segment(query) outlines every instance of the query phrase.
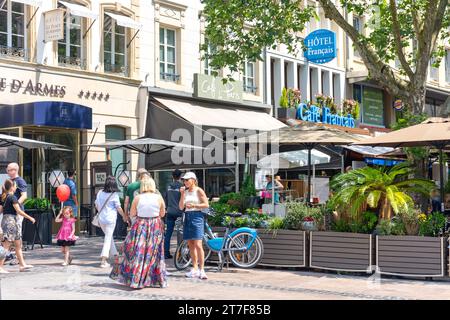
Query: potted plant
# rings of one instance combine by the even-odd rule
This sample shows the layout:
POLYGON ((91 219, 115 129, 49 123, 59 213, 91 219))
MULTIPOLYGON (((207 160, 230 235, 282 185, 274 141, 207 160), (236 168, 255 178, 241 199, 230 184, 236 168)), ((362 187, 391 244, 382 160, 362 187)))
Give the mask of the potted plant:
MULTIPOLYGON (((39 237, 43 244, 50 245, 52 244, 53 215, 50 209, 51 204, 49 200, 44 198, 30 198, 25 201, 24 205, 25 211, 39 221, 37 226, 38 228, 39 237)), ((35 228, 29 221, 25 219, 23 223, 24 223, 24 229, 23 240, 28 243, 33 241, 35 228)), ((34 240, 38 241, 37 236, 34 240)))
POLYGON ((376 259, 379 272, 383 274, 411 277, 443 277, 445 272, 445 266, 447 241, 446 237, 442 236, 446 221, 446 217, 441 213, 437 212, 427 215, 416 210, 412 210, 407 213, 400 214, 389 220, 382 220, 377 228, 376 249, 376 259), (412 221, 417 221, 418 227, 411 228, 407 226, 412 221))
POLYGON ((320 269, 351 272, 371 272, 373 240, 372 233, 376 225, 377 217, 375 213, 368 211, 360 213, 356 215, 350 215, 348 212, 342 211, 340 212, 334 212, 330 227, 330 231, 318 232, 316 231, 310 232, 310 267, 320 269))
POLYGON ((408 179, 413 170, 408 162, 404 162, 389 168, 366 167, 340 174, 333 179, 330 183, 331 188, 335 191, 334 195, 331 200, 334 207, 349 211, 350 214, 355 215, 361 211, 361 207, 366 204, 370 207, 380 209, 380 219, 390 219, 393 212, 397 214, 402 210, 406 210, 409 206, 413 204, 413 200, 408 193, 412 191, 428 195, 435 186, 434 182, 426 179, 408 179))
POLYGON ((253 181, 251 176, 250 175, 246 175, 242 186, 241 193, 244 198, 244 205, 245 209, 250 208, 258 208, 259 206, 259 196, 257 196, 257 192, 253 181))
POLYGON ((347 99, 343 101, 342 105, 343 115, 345 116, 349 114, 355 119, 355 123, 357 127, 359 125, 360 107, 359 102, 351 99, 347 99))
POLYGON ((284 88, 283 87, 281 96, 279 102, 279 108, 277 108, 277 118, 280 119, 295 119, 296 117, 296 104, 294 105, 296 97, 293 92, 292 89, 288 89, 284 88))

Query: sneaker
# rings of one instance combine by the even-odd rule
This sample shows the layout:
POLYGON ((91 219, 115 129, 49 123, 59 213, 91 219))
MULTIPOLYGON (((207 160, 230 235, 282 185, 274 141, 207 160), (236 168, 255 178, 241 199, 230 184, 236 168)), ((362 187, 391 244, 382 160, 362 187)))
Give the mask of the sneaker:
POLYGON ((108 268, 112 266, 110 264, 106 262, 102 262, 100 265, 101 268, 108 268))
POLYGON ((10 272, 4 269, 0 268, 0 274, 5 274, 10 272))
POLYGON ((165 255, 165 259, 171 259, 174 257, 172 255, 168 254, 169 255, 165 255))
POLYGON ((67 266, 70 264, 68 262, 64 262, 63 261, 62 266, 67 266))
POLYGON ((187 273, 185 274, 187 278, 198 278, 200 275, 199 271, 194 269, 192 269, 187 273))
POLYGON ((209 279, 208 278, 204 270, 202 269, 199 274, 199 278, 203 280, 209 279))

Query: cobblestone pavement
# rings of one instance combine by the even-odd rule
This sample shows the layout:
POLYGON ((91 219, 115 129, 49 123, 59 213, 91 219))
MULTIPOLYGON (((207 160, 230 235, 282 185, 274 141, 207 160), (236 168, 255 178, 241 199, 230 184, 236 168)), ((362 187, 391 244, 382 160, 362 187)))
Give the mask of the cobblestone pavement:
POLYGON ((361 275, 345 275, 334 273, 313 272, 290 269, 260 268, 246 270, 231 268, 217 273, 215 265, 208 265, 206 269, 209 276, 209 280, 186 279, 183 272, 176 271, 171 260, 167 260, 169 275, 169 288, 149 288, 135 290, 120 285, 108 277, 110 269, 99 269, 99 253, 101 252, 102 238, 94 237, 80 239, 72 250, 74 257, 73 265, 66 267, 61 266, 62 258, 59 246, 46 246, 43 250, 36 246, 34 250, 25 251, 26 262, 35 266, 31 271, 18 272, 18 266, 5 266, 10 273, 0 275, 0 299, 47 299, 51 300, 68 299, 99 300, 122 299, 144 300, 221 299, 229 300, 246 299, 256 300, 273 299, 353 299, 363 300, 450 299, 450 282, 444 280, 424 281, 361 275))

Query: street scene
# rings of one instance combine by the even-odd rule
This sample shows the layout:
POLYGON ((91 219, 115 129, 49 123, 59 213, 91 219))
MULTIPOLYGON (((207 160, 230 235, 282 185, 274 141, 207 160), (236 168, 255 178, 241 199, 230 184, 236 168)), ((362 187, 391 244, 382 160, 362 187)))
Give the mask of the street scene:
POLYGON ((1 298, 5 300, 43 300, 59 300, 63 297, 70 300, 182 300, 272 300, 276 299, 291 300, 337 300, 423 300, 448 299, 450 295, 450 282, 446 280, 424 281, 420 279, 382 278, 378 276, 340 274, 333 272, 326 273, 276 268, 260 268, 245 270, 231 267, 219 273, 215 264, 205 266, 210 278, 206 281, 185 278, 184 272, 177 271, 170 260, 167 265, 169 286, 165 289, 157 288, 146 288, 138 291, 119 285, 108 277, 109 271, 98 268, 97 256, 103 244, 99 237, 94 239, 82 239, 74 252, 73 264, 66 268, 60 267, 60 252, 56 247, 33 250, 25 253, 26 260, 34 266, 32 272, 19 272, 15 266, 5 266, 11 273, 7 277, 1 276, 1 298))
MULTIPOLYGON (((357 0, 169 0, 0 0, 0 300, 450 300, 450 6, 448 0, 361 1, 357 0)), ((243 314, 269 314, 264 306, 250 305, 243 314)), ((178 314, 189 314, 189 305, 178 314)))

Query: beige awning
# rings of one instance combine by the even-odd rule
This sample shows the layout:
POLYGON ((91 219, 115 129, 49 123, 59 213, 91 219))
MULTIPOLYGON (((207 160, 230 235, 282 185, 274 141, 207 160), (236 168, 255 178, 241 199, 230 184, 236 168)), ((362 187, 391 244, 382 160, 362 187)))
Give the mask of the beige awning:
POLYGON ((222 107, 216 107, 212 104, 201 102, 157 97, 156 100, 169 109, 186 120, 196 125, 223 128, 249 129, 263 131, 268 131, 286 127, 286 125, 263 111, 255 111, 241 108, 224 106, 222 107))

